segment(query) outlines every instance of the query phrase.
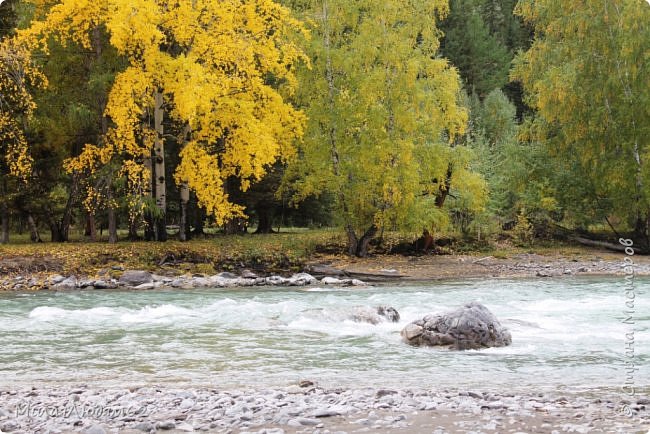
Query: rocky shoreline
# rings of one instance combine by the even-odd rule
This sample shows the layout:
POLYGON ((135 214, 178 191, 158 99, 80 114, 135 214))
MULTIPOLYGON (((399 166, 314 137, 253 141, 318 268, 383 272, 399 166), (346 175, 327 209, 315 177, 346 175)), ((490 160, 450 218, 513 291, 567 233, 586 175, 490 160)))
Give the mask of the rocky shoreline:
POLYGON ((0 390, 0 431, 7 433, 81 433, 90 434, 160 432, 171 433, 194 432, 284 433, 293 432, 317 433, 370 432, 448 433, 491 432, 547 433, 560 432, 593 433, 645 433, 650 428, 649 399, 640 395, 628 400, 596 392, 581 396, 537 393, 528 395, 472 391, 365 389, 325 389, 308 380, 289 387, 255 391, 225 391, 213 389, 178 389, 151 387, 98 390, 83 386, 72 388, 29 388, 18 390, 0 390))
MULTIPOLYGON (((491 256, 483 257, 464 255, 403 257, 399 256, 376 257, 365 259, 343 259, 339 257, 321 258, 323 263, 307 265, 301 273, 283 275, 258 273, 243 268, 236 273, 224 272, 214 275, 200 274, 158 273, 140 270, 128 270, 123 266, 115 266, 100 271, 94 276, 79 274, 66 275, 42 273, 0 274, 0 291, 68 290, 83 289, 124 289, 147 290, 162 288, 190 289, 195 288, 224 288, 266 286, 303 286, 316 285, 361 286, 376 282, 415 281, 468 278, 552 278, 578 276, 620 276, 625 274, 625 256, 608 253, 596 254, 592 257, 548 256, 531 254, 518 254, 506 259, 491 256)), ((650 257, 633 257, 635 276, 650 276, 650 257)))
POLYGON ((306 272, 298 273, 285 277, 278 275, 273 275, 262 277, 248 270, 244 270, 238 275, 228 272, 224 272, 214 275, 199 275, 165 276, 141 270, 125 270, 121 267, 116 269, 103 272, 97 277, 71 275, 65 276, 58 274, 46 276, 13 276, 0 279, 0 289, 7 291, 47 290, 104 289, 116 289, 149 290, 167 288, 187 289, 200 288, 226 288, 268 286, 298 286, 321 285, 352 286, 366 286, 366 283, 358 279, 344 277, 324 276, 317 278, 306 272))

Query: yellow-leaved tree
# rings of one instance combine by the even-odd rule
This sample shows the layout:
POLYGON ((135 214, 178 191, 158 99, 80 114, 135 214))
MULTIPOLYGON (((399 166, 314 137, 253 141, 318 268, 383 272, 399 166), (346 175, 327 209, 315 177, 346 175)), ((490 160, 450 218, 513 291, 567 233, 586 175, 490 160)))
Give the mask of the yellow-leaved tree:
POLYGON ((32 162, 27 141, 25 135, 25 127, 35 108, 35 104, 29 90, 29 86, 44 86, 46 82, 45 78, 33 64, 29 51, 22 46, 13 38, 6 38, 0 42, 0 152, 3 156, 0 160, 0 206, 2 210, 2 235, 0 242, 7 243, 9 238, 8 223, 8 203, 11 199, 11 195, 9 185, 13 183, 26 181, 31 173, 32 162))
POLYGON ((467 112, 460 105, 460 83, 457 70, 437 54, 441 34, 436 23, 449 11, 446 0, 382 1, 298 0, 294 6, 301 7, 306 17, 314 24, 310 55, 313 59, 313 68, 300 74, 305 84, 299 91, 299 100, 306 108, 309 124, 299 155, 292 165, 287 177, 298 200, 325 192, 333 194, 337 215, 347 234, 350 255, 365 256, 371 239, 383 228, 417 230, 444 225, 448 216, 443 207, 450 192, 457 198, 463 198, 476 209, 483 208, 486 196, 485 181, 472 170, 467 148, 455 145, 455 139, 465 131, 467 112))
POLYGON ((130 201, 132 212, 139 213, 144 205, 140 194, 148 195, 153 191, 157 208, 155 229, 156 239, 165 240, 166 185, 165 144, 170 137, 179 144, 180 162, 174 171, 174 178, 181 188, 182 203, 187 203, 189 189, 194 191, 200 204, 221 224, 229 219, 243 215, 242 208, 230 202, 223 182, 230 177, 239 177, 243 190, 263 176, 268 166, 293 152, 292 142, 302 135, 305 117, 285 101, 284 95, 293 91, 295 65, 304 60, 303 52, 291 41, 291 34, 303 31, 300 23, 291 17, 289 10, 270 0, 106 0, 98 2, 83 0, 63 0, 51 8, 43 20, 34 23, 20 36, 43 49, 49 36, 64 41, 71 40, 91 48, 93 30, 100 28, 107 32, 118 53, 128 58, 128 67, 118 75, 109 95, 106 111, 110 126, 101 143, 88 144, 82 154, 68 163, 68 170, 95 171, 117 160, 135 193, 130 201), (165 124, 171 126, 176 134, 172 138, 164 129, 165 124))

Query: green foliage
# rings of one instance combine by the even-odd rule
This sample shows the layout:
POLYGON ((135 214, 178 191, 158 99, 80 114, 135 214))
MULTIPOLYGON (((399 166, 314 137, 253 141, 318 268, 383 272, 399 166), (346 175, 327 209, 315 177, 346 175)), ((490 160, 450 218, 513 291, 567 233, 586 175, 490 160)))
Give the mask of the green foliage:
POLYGON ((650 7, 643 1, 580 2, 572 4, 571 13, 567 15, 564 3, 551 0, 534 1, 521 0, 516 12, 535 28, 536 38, 531 48, 517 57, 512 76, 524 84, 528 104, 536 110, 536 116, 524 124, 521 138, 533 146, 539 146, 547 164, 542 176, 531 175, 531 181, 555 191, 552 196, 567 215, 576 223, 609 217, 622 222, 621 229, 635 229, 641 235, 647 235, 650 212, 650 176, 645 163, 650 152, 650 87, 647 80, 650 75, 650 57, 647 52, 650 41, 650 7), (550 181, 546 185, 541 181, 545 178, 550 181))
POLYGON ((564 216, 557 200, 557 185, 568 172, 561 169, 549 156, 546 149, 537 143, 519 142, 518 135, 521 127, 516 123, 516 108, 500 89, 491 92, 482 102, 475 99, 472 103, 472 128, 469 140, 478 155, 478 170, 486 177, 490 190, 487 212, 503 224, 517 220, 520 209, 527 209, 526 216, 536 224, 545 224, 550 221, 560 219, 564 216))
POLYGON ((363 232, 370 227, 420 229, 446 223, 448 215, 436 206, 436 195, 444 188, 451 168, 450 186, 462 196, 476 198, 470 205, 480 209, 485 188, 482 179, 470 170, 468 149, 453 146, 453 140, 465 129, 466 113, 459 103, 459 82, 456 70, 437 55, 439 32, 435 24, 447 11, 443 1, 423 2, 375 1, 353 2, 338 0, 303 3, 306 19, 314 24, 309 51, 312 61, 311 69, 303 69, 297 98, 307 111, 309 122, 304 141, 289 173, 298 200, 325 192, 333 194, 338 221, 350 231, 363 232))
POLYGON ((423 228, 460 231, 465 237, 494 232, 504 223, 515 223, 518 242, 529 243, 529 229, 553 222, 583 228, 606 221, 622 231, 632 230, 650 239, 650 173, 646 163, 650 155, 650 55, 650 8, 642 1, 579 2, 568 6, 556 0, 489 0, 387 0, 283 0, 284 9, 270 0, 181 3, 165 7, 150 0, 95 2, 80 0, 7 0, 0 4, 0 38, 2 45, 0 108, 0 209, 3 217, 30 215, 51 228, 81 223, 80 215, 96 214, 99 225, 110 208, 134 235, 144 212, 155 218, 168 214, 172 224, 180 207, 180 192, 170 187, 163 206, 150 196, 152 180, 173 179, 195 190, 188 208, 201 226, 200 202, 221 222, 244 211, 267 232, 279 222, 316 226, 339 223, 353 239, 371 229, 419 234, 423 228), (155 143, 164 144, 164 164, 151 175, 151 149, 155 143), (152 130, 154 114, 163 112, 163 134, 152 130), (48 90, 34 87, 42 72, 49 82, 48 90), (155 95, 162 95, 164 104, 154 110, 155 95), (7 43, 15 34, 24 45, 7 43), (34 82, 19 79, 25 70, 34 82), (290 197, 303 207, 291 208, 290 197), (300 66, 304 51, 310 59, 300 66))
POLYGON ((500 88, 508 82, 508 73, 512 56, 507 47, 491 30, 485 22, 482 15, 483 1, 477 0, 451 0, 450 4, 451 12, 449 16, 443 23, 442 28, 445 34, 442 52, 459 70, 467 89, 471 92, 475 92, 481 97, 485 97, 491 90, 500 88))

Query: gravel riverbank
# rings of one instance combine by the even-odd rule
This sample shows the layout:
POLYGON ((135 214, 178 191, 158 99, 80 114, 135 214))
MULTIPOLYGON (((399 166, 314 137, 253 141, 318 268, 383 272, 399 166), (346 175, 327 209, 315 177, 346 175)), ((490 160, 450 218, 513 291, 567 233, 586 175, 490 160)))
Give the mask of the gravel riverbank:
POLYGON ((625 400, 619 396, 591 392, 576 396, 564 394, 537 394, 523 395, 474 391, 362 389, 358 390, 324 389, 307 382, 281 389, 250 391, 224 391, 213 389, 172 389, 161 387, 103 390, 83 386, 74 388, 40 388, 13 390, 0 390, 0 428, 3 432, 22 433, 84 433, 88 434, 158 432, 178 433, 195 431, 221 433, 295 433, 374 432, 437 433, 645 433, 650 429, 649 398, 641 395, 625 400))
MULTIPOLYGON (((588 255, 543 255, 531 253, 521 253, 508 258, 489 256, 463 255, 379 256, 361 259, 337 256, 323 256, 306 265, 302 273, 279 275, 253 272, 247 269, 240 269, 236 273, 224 272, 213 275, 201 274, 169 274, 127 269, 121 265, 105 269, 94 275, 45 273, 2 273, 0 268, 0 291, 68 290, 83 289, 124 289, 147 290, 166 288, 223 288, 265 286, 308 286, 312 285, 363 286, 367 283, 410 281, 426 281, 477 278, 514 278, 523 277, 548 278, 568 276, 620 276, 625 274, 625 255, 602 251, 596 251, 588 255)), ((634 273, 638 276, 650 276, 650 256, 634 256, 633 261, 634 273)))

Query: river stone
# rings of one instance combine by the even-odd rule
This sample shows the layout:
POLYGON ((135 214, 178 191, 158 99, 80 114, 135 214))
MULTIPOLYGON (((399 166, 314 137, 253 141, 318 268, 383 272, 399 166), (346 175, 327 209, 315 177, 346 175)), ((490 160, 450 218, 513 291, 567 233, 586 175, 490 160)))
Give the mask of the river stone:
POLYGON ((268 277, 266 277, 265 280, 268 285, 278 286, 281 285, 285 285, 288 281, 288 279, 286 279, 280 276, 274 275, 268 277))
POLYGON ((66 278, 63 276, 58 274, 56 275, 50 276, 48 280, 49 280, 49 283, 53 284, 57 284, 63 282, 66 278))
POLYGON ((399 322, 400 316, 395 308, 388 306, 379 306, 374 308, 368 307, 357 307, 352 315, 352 319, 357 322, 365 322, 376 325, 384 321, 393 322, 399 322))
POLYGON ((140 431, 148 432, 155 431, 155 427, 151 422, 147 421, 143 421, 134 426, 133 428, 140 431))
POLYGON ((11 420, 5 422, 0 425, 0 431, 9 433, 17 430, 21 427, 20 426, 17 422, 11 420))
POLYGON ((216 276, 223 279, 237 279, 239 276, 233 273, 229 272, 222 272, 216 275, 216 276))
POLYGON ((91 279, 85 279, 79 281, 77 286, 80 288, 94 287, 95 281, 91 279))
POLYGON ((245 269, 241 271, 241 277, 247 279, 257 279, 259 276, 255 273, 250 270, 246 269, 245 269))
POLYGON ((494 315, 482 304, 472 302, 452 311, 439 314, 430 314, 421 319, 408 324, 401 332, 403 338, 407 343, 417 346, 446 346, 450 349, 458 350, 475 349, 506 346, 511 344, 511 333, 501 325, 494 315))
POLYGON ((390 306, 378 306, 377 309, 377 314, 381 316, 386 318, 389 322, 395 322, 393 323, 399 322, 400 318, 398 311, 394 308, 390 306))
POLYGON ((322 277, 321 283, 327 285, 338 285, 351 284, 351 280, 349 279, 340 279, 333 277, 327 276, 323 278, 322 277))
POLYGON ((152 274, 146 271, 136 270, 130 270, 125 272, 120 276, 119 281, 120 284, 131 287, 134 287, 148 283, 153 283, 153 279, 152 274))
POLYGON ((176 288, 180 288, 184 285, 186 284, 186 280, 182 279, 174 279, 170 284, 171 287, 176 288))
POLYGON ((100 425, 93 425, 82 431, 85 434, 106 434, 106 430, 100 425))
POLYGON ((410 323, 403 329, 401 333, 404 338, 409 342, 415 338, 421 336, 424 331, 423 327, 413 323, 410 323))
POLYGON ((312 416, 316 418, 325 418, 329 417, 338 416, 341 414, 335 410, 334 410, 327 408, 322 408, 317 410, 312 413, 312 416))
POLYGON ((167 420, 165 421, 161 421, 156 424, 156 428, 160 430, 171 430, 177 427, 175 421, 171 420, 167 420))
POLYGON ((291 276, 288 280, 287 284, 290 286, 304 286, 312 284, 317 282, 317 279, 313 276, 307 273, 299 273, 291 276))
POLYGON ((179 406, 180 409, 190 409, 195 406, 195 401, 189 398, 185 398, 187 399, 183 399, 179 406))
POLYGON ((186 432, 193 432, 195 431, 193 426, 186 422, 183 422, 177 425, 176 424, 175 430, 186 432))
POLYGON ((58 289, 73 289, 77 287, 78 281, 76 277, 75 276, 71 276, 57 284, 53 285, 53 288, 58 289))
POLYGON ((95 281, 94 281, 92 286, 97 289, 106 289, 110 288, 110 287, 109 283, 103 280, 97 280, 95 281))

